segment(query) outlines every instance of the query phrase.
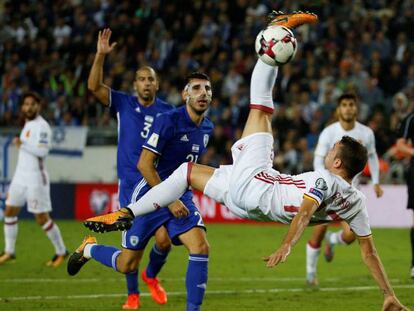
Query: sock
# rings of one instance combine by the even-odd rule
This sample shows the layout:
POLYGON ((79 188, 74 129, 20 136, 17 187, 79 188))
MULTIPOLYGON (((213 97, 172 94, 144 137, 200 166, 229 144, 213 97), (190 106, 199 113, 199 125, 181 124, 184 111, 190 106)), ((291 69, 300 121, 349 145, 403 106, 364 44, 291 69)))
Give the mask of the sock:
POLYGON ((412 256, 412 267, 414 267, 414 227, 412 227, 410 231, 411 244, 412 256))
POLYGON ((42 226, 42 228, 53 245, 55 249, 55 254, 60 255, 64 255, 66 251, 66 247, 65 246, 58 226, 50 219, 42 226))
POLYGON ((148 264, 146 269, 146 273, 147 277, 151 278, 155 278, 165 263, 167 257, 169 253, 169 250, 165 252, 163 252, 157 248, 156 244, 155 243, 153 247, 151 250, 149 257, 150 260, 148 264))
POLYGON ((274 86, 278 71, 278 67, 273 67, 264 63, 264 62, 258 59, 255 66, 251 77, 250 94, 250 108, 262 110, 269 113, 273 113, 274 108, 272 92, 274 86))
POLYGON ((168 205, 181 197, 187 189, 189 185, 187 174, 191 171, 192 162, 187 162, 180 165, 166 180, 152 188, 140 199, 136 203, 131 203, 128 207, 133 213, 136 216, 143 215, 158 209, 158 208, 168 206, 168 205))
POLYGON ((198 254, 189 254, 189 260, 188 267, 186 277, 187 299, 187 311, 195 311, 199 310, 203 300, 207 284, 208 274, 208 255, 198 254))
POLYGON ((346 243, 342 238, 342 236, 343 230, 341 230, 337 232, 334 232, 330 235, 329 240, 330 243, 335 245, 338 244, 346 244, 346 243))
POLYGON ((316 274, 317 268, 317 264, 320 253, 320 247, 315 248, 309 241, 306 246, 306 272, 307 274, 312 273, 316 274))
POLYGON ((126 279, 128 294, 128 295, 135 294, 139 294, 138 285, 138 270, 135 270, 135 271, 128 273, 125 275, 126 279))
POLYGON ((4 226, 5 246, 5 253, 10 254, 15 254, 15 246, 17 237, 18 229, 18 217, 5 217, 4 220, 4 226))
POLYGON ((112 268, 116 271, 118 271, 117 268, 117 262, 116 264, 117 259, 121 252, 120 250, 116 248, 111 246, 99 245, 93 245, 90 250, 91 257, 95 259, 97 261, 108 267, 112 268))

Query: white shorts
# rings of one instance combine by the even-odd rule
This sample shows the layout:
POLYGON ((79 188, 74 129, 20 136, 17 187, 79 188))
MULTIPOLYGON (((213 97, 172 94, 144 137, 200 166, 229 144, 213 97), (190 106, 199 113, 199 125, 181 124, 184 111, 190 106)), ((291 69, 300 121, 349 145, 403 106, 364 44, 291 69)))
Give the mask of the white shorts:
POLYGON ((243 218, 257 218, 250 213, 260 206, 267 206, 273 191, 273 183, 269 183, 260 178, 260 173, 272 170, 273 160, 274 155, 273 150, 273 145, 274 141, 272 135, 268 133, 258 133, 250 135, 239 140, 233 145, 232 149, 233 165, 229 166, 220 166, 214 173, 206 185, 204 193, 215 200, 223 203, 236 215, 243 218))
POLYGON ((8 193, 6 201, 6 205, 16 207, 23 207, 27 201, 27 208, 29 212, 34 214, 50 212, 52 208, 50 196, 50 186, 48 180, 44 183, 24 184, 21 182, 12 181, 9 187, 8 193))

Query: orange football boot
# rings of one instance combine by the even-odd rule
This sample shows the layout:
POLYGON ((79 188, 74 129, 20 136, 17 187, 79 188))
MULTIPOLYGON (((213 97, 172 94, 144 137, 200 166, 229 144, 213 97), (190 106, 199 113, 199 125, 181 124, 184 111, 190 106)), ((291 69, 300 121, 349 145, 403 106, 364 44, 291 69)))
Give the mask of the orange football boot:
POLYGON ((167 303, 167 295, 165 290, 161 285, 158 278, 149 278, 146 274, 146 270, 144 270, 141 275, 142 279, 147 285, 150 291, 152 299, 158 304, 162 305, 167 303))
POLYGON ((95 232, 100 232, 121 231, 128 230, 132 226, 132 222, 134 217, 130 211, 126 208, 122 208, 118 210, 118 211, 95 217, 89 218, 84 221, 84 225, 91 230, 95 232))
POLYGON ((291 29, 298 27, 304 24, 312 24, 317 22, 318 18, 316 14, 308 12, 297 11, 290 14, 286 14, 280 11, 272 11, 268 17, 268 26, 282 26, 291 29))
POLYGON ((127 310, 135 310, 139 308, 141 306, 140 301, 140 295, 138 294, 129 294, 125 303, 123 304, 122 309, 127 310))

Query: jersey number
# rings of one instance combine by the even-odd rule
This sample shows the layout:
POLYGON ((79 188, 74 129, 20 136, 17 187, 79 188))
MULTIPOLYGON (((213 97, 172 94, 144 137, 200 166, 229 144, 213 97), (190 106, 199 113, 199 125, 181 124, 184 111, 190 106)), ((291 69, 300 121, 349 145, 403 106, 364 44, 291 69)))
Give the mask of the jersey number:
POLYGON ((198 159, 198 155, 189 154, 188 156, 187 154, 186 160, 187 158, 188 162, 192 162, 196 163, 198 159))
POLYGON ((140 134, 141 134, 142 137, 146 139, 148 136, 150 129, 152 125, 152 123, 148 122, 144 122, 144 127, 140 134))

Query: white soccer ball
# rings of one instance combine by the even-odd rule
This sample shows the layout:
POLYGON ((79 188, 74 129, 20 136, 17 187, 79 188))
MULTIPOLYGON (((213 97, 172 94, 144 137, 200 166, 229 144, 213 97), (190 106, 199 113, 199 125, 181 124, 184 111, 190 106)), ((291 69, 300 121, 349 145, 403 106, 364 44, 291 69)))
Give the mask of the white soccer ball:
POLYGON ((259 58, 264 62, 269 65, 274 66, 280 66, 285 64, 291 61, 294 57, 296 53, 297 49, 297 42, 292 31, 285 27, 281 26, 271 26, 261 31, 260 31, 256 38, 255 45, 256 52, 259 58))

